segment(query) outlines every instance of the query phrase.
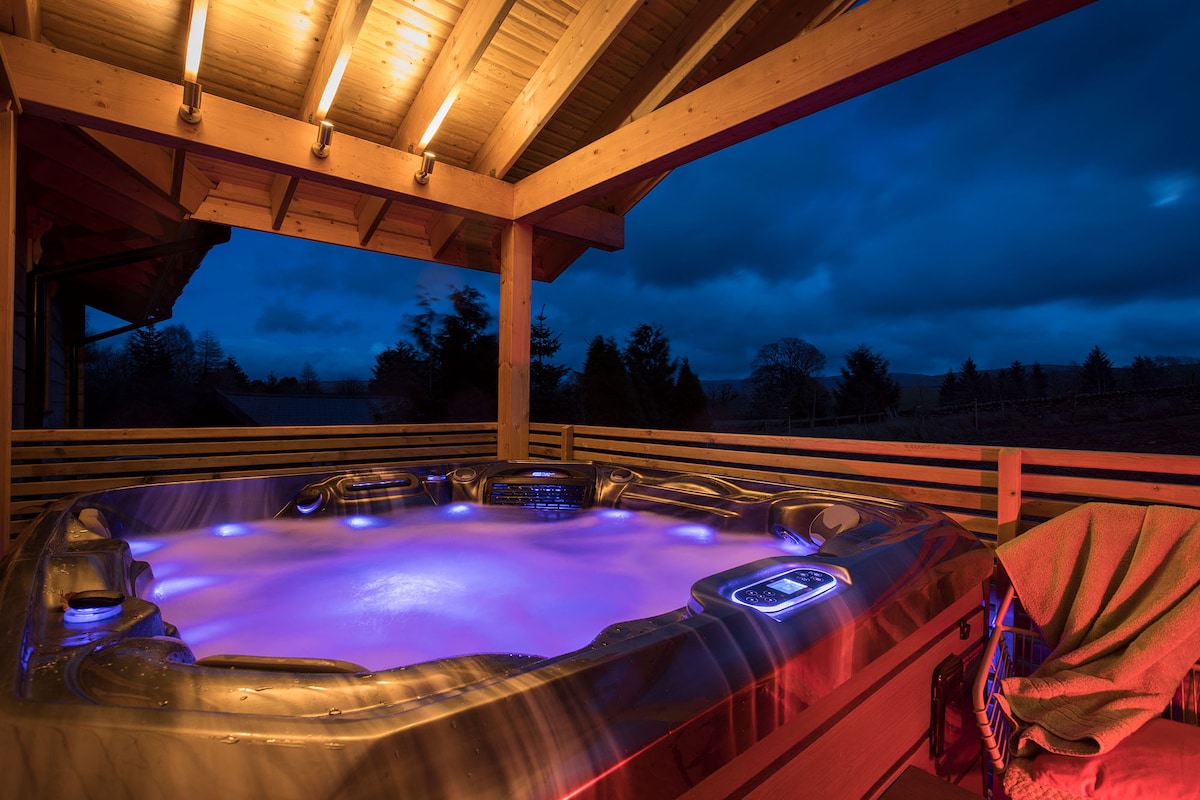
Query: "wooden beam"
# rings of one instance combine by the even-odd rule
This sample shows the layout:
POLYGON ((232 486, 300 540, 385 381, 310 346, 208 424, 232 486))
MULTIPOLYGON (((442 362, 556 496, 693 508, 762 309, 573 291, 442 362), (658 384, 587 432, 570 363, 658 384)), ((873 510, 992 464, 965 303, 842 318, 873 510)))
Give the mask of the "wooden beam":
POLYGON ((19 115, 22 111, 20 100, 12 83, 6 54, 4 48, 0 45, 0 110, 15 109, 19 115))
MULTIPOLYGON (((502 179, 640 7, 645 0, 589 0, 584 6, 509 107, 499 122, 471 160, 470 169, 502 179)), ((435 218, 429 228, 435 254, 447 245, 461 227, 461 219, 450 225, 449 221, 435 218)))
POLYGON ((185 153, 109 133, 87 129, 80 129, 84 134, 125 166, 129 170, 138 174, 190 215, 216 185, 196 169, 187 165, 185 153))
POLYGON ((425 136, 429 128, 442 118, 470 76, 516 0, 473 0, 466 5, 412 103, 393 139, 392 146, 418 155, 429 143, 425 136))
POLYGON ((39 0, 0 0, 0 31, 35 41, 41 41, 40 5, 39 0))
POLYGON ((498 457, 502 459, 523 459, 529 456, 530 358, 532 267, 532 227, 515 221, 504 228, 501 235, 501 260, 498 387, 499 395, 497 433, 498 457))
POLYGON ((580 206, 540 222, 535 228, 537 232, 551 237, 605 250, 610 252, 623 249, 625 240, 624 217, 587 206, 580 206))
POLYGON ((269 194, 271 210, 271 230, 279 231, 283 223, 299 182, 298 178, 282 175, 273 176, 269 194))
POLYGON ((651 177, 945 61, 1085 5, 1094 0, 881 0, 865 3, 752 62, 569 155, 516 183, 515 218, 537 221, 583 203, 608 189, 651 177))
POLYGON ((640 101, 625 119, 617 127, 639 119, 657 108, 669 99, 691 76, 695 71, 745 18, 758 5, 757 0, 735 0, 692 44, 673 65, 671 71, 645 93, 640 101))
POLYGON ((211 95, 204 98, 204 120, 194 126, 179 119, 180 86, 0 33, 0 41, 7 50, 14 82, 27 113, 112 133, 349 190, 391 198, 418 206, 496 222, 512 220, 513 186, 503 181, 441 163, 429 185, 421 186, 412 179, 421 158, 349 136, 339 136, 326 160, 315 157, 310 150, 315 132, 310 124, 211 95))
POLYGON ((15 108, 0 111, 0 329, 0 554, 8 547, 11 528, 10 524, 12 468, 13 389, 15 320, 15 284, 17 272, 16 230, 17 136, 15 108))
MULTIPOLYGON (((516 0, 476 0, 465 7, 393 138, 392 147, 420 156, 433 133, 427 133, 440 122, 466 82, 516 0)), ((357 212, 360 235, 363 245, 367 243, 388 211, 391 201, 380 197, 365 197, 357 212)))
POLYGON ((304 95, 299 112, 299 119, 313 123, 319 123, 326 115, 356 44, 364 21, 372 6, 372 0, 338 0, 304 95), (323 99, 327 100, 324 108, 320 107, 323 99))

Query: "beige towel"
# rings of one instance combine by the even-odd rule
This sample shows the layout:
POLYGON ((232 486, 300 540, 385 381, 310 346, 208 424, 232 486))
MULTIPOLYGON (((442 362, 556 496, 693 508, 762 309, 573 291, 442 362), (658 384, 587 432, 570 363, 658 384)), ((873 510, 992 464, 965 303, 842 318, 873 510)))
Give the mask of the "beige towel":
POLYGON ((999 547, 996 552, 1025 607, 1053 652, 1029 678, 1009 678, 1002 683, 1003 696, 1020 725, 1015 739, 1018 755, 1031 755, 1041 748, 1068 755, 1089 755, 1106 752, 1149 719, 1161 713, 1191 664, 1200 658, 1200 510, 1165 506, 1144 507, 1090 502, 1051 520, 999 547))

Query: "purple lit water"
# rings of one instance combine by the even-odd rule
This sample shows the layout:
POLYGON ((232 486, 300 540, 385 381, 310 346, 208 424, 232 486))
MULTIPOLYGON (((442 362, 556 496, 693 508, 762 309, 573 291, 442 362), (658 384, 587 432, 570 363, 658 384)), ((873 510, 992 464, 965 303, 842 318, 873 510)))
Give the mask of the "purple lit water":
POLYGON ((768 535, 726 534, 668 517, 615 510, 592 510, 553 520, 537 519, 529 511, 466 505, 407 510, 392 516, 270 520, 130 539, 134 556, 151 563, 155 578, 146 594, 199 657, 222 654, 342 659, 375 671, 445 657, 489 653, 555 656, 583 647, 608 625, 671 611, 687 604, 691 585, 703 577, 759 559, 787 554, 788 543, 768 535))

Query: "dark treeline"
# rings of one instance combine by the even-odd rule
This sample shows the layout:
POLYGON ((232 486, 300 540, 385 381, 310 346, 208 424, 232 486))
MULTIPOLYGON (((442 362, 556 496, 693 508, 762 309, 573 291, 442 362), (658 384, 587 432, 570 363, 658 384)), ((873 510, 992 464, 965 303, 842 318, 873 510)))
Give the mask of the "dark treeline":
MULTIPOLYGON (((96 427, 229 425, 218 396, 222 391, 291 394, 369 393, 376 399, 374 415, 378 423, 494 420, 497 406, 498 338, 482 294, 470 286, 451 290, 445 312, 427 291, 418 298, 419 313, 404 317, 402 340, 377 355, 369 382, 348 380, 324 384, 308 362, 297 376, 270 376, 252 381, 208 329, 195 338, 182 325, 138 329, 120 345, 97 343, 87 348, 85 424, 96 427)), ((639 323, 622 342, 600 335, 591 338, 581 370, 556 363, 562 335, 553 330, 543 311, 532 320, 530 348, 530 417, 534 421, 678 429, 711 429, 719 421, 764 419, 813 424, 827 418, 893 415, 901 410, 902 390, 884 357, 864 343, 844 355, 837 380, 824 379, 827 357, 811 343, 790 336, 762 346, 752 361, 747 381, 722 385, 707 393, 686 357, 676 357, 660 325, 639 323)), ((1017 360, 1001 370, 982 372, 969 357, 959 369, 947 372, 938 391, 937 406, 944 408, 1045 398, 1052 391, 1050 376, 1037 361, 1027 367, 1017 360)), ((1097 345, 1068 379, 1066 391, 1091 394, 1162 386, 1168 382, 1173 360, 1138 356, 1130 366, 1119 371, 1097 345)), ((1055 389, 1063 392, 1061 370, 1055 389)))

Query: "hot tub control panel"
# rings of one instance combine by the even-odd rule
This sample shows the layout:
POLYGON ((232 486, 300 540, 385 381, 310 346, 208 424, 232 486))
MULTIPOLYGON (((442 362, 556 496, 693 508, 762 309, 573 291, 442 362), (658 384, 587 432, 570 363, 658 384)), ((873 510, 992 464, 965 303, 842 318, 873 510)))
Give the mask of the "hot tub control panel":
POLYGON ((835 588, 838 580, 833 574, 811 566, 806 566, 767 578, 736 590, 731 595, 735 602, 772 614, 812 600, 835 588))

